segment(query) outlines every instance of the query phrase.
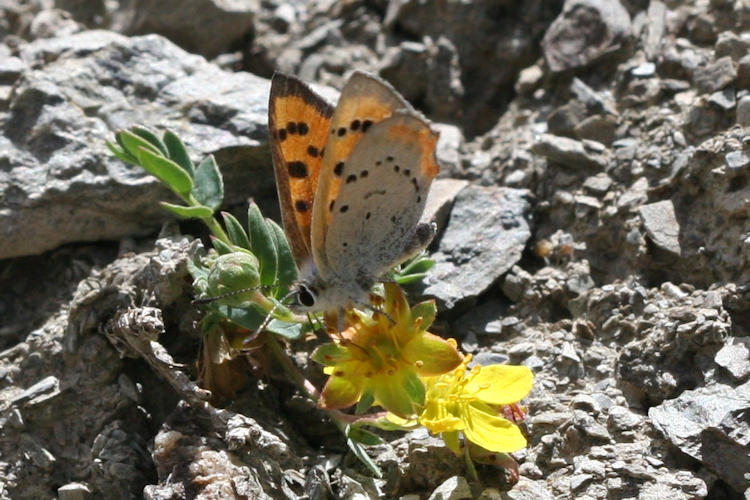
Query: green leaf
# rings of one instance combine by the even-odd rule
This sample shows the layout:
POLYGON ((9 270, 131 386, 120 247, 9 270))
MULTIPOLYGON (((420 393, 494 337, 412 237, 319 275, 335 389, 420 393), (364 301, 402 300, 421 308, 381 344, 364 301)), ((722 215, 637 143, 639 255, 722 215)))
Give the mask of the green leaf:
POLYGON ((195 174, 195 168, 184 145, 177 135, 168 130, 163 134, 163 141, 168 151, 168 157, 179 165, 193 178, 195 174))
POLYGON ((187 196, 190 192, 193 186, 193 182, 187 172, 174 162, 160 155, 155 153, 150 149, 142 147, 138 150, 137 155, 142 167, 147 171, 168 185, 174 191, 180 195, 187 196))
POLYGON ((251 202, 248 211, 248 223, 250 239, 253 253, 257 256, 260 262, 261 280, 261 284, 266 285, 271 285, 276 283, 278 259, 274 236, 272 230, 267 224, 255 202, 251 202))
POLYGON ((236 250, 220 239, 215 237, 211 237, 211 242, 214 247, 220 255, 231 253, 236 250))
POLYGON ((131 164, 140 166, 139 162, 137 158, 131 155, 124 149, 119 148, 119 147, 110 141, 106 141, 106 145, 113 155, 122 161, 126 162, 131 164))
POLYGON ((425 254, 421 254, 407 262, 405 266, 400 270, 400 273, 406 275, 410 274, 425 273, 435 265, 435 261, 426 257, 425 254))
POLYGON ((160 202, 161 206, 178 216, 184 218, 189 218, 204 219, 209 218, 213 215, 213 211, 209 207, 201 206, 185 206, 173 204, 165 202, 160 202))
POLYGON ((199 165, 195 171, 194 178, 194 184, 192 194, 199 203, 210 207, 216 211, 223 201, 224 191, 223 179, 213 156, 209 154, 199 165))
POLYGON ((168 157, 168 151, 164 143, 160 140, 158 136, 148 129, 144 127, 136 126, 130 128, 132 132, 137 135, 144 139, 157 148, 158 150, 163 156, 168 157))
POLYGON ((224 305, 216 305, 216 310, 233 323, 239 326, 252 330, 256 330, 263 322, 266 316, 264 313, 253 307, 239 308, 231 307, 224 305))
POLYGON ((348 427, 347 437, 355 442, 370 446, 381 444, 384 440, 379 436, 372 432, 357 426, 352 425, 348 427))
POLYGON ((161 154, 158 148, 141 137, 128 130, 124 130, 116 133, 116 139, 126 152, 139 159, 138 151, 142 148, 149 150, 157 154, 161 154))
POLYGON ((272 231, 275 239, 275 244, 277 251, 277 262, 278 266, 277 279, 280 289, 279 294, 284 295, 288 290, 289 286, 298 280, 299 274, 297 266, 290 246, 283 230, 280 226, 270 219, 266 219, 266 222, 272 231))
POLYGON ((221 214, 230 240, 233 244, 250 250, 250 241, 247 233, 238 220, 231 214, 227 212, 222 212, 221 214))
POLYGON ((266 327, 266 330, 283 337, 293 340, 299 339, 304 334, 304 324, 298 323, 290 323, 272 319, 266 327))
POLYGON ((382 478, 383 476, 382 472, 378 466, 374 462, 366 452, 366 451, 362 445, 349 438, 347 440, 347 444, 350 449, 355 456, 372 472, 374 476, 378 478, 382 478))
POLYGON ((393 280, 400 285, 405 285, 423 280, 427 273, 416 273, 418 274, 398 275, 393 280))

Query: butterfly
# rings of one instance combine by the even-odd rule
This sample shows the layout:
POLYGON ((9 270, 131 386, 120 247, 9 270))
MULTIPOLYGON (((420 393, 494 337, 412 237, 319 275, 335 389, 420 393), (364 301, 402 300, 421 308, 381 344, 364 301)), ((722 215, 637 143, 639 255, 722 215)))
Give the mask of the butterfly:
POLYGON ((269 134, 283 226, 301 273, 299 282, 293 286, 298 310, 335 314, 351 306, 365 305, 372 287, 392 267, 403 262, 426 247, 435 235, 435 224, 419 222, 430 186, 439 170, 434 151, 439 135, 432 130, 425 118, 415 110, 384 80, 363 72, 354 72, 343 88, 335 108, 298 78, 279 73, 273 75, 269 101, 269 134))

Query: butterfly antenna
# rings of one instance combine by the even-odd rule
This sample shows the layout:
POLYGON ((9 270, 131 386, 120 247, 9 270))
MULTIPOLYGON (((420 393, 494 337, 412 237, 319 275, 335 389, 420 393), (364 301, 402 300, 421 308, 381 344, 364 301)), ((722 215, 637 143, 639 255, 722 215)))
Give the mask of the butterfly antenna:
POLYGON ((229 297, 254 291, 261 290, 265 292, 272 289, 279 285, 259 285, 259 286, 240 289, 229 292, 216 296, 212 297, 208 297, 198 298, 191 301, 191 305, 197 305, 209 303, 229 297))
POLYGON ((268 313, 261 324, 257 329, 255 334, 251 336, 251 339, 254 339, 259 333, 265 329, 273 318, 273 315, 284 302, 294 295, 298 293, 296 289, 289 292, 285 295, 276 303, 274 305, 268 313))

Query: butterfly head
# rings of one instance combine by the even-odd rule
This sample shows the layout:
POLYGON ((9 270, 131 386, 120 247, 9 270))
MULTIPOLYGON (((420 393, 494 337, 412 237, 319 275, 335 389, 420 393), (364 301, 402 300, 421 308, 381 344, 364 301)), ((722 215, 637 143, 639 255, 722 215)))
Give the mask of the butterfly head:
POLYGON ((350 280, 338 280, 334 277, 324 279, 310 259, 301 269, 301 279, 294 285, 292 292, 295 302, 291 307, 301 312, 321 312, 334 311, 354 305, 360 304, 366 301, 373 283, 372 279, 350 280))

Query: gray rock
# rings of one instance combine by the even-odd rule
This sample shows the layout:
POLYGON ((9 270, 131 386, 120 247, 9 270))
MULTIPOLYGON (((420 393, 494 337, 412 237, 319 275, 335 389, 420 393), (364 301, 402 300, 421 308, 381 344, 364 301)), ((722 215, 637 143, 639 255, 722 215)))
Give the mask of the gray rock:
POLYGON ((750 48, 750 40, 741 37, 731 31, 726 31, 719 33, 714 49, 714 57, 718 59, 726 56, 730 57, 733 61, 738 61, 745 56, 750 48))
POLYGON ((657 247, 679 256, 681 252, 679 236, 680 234, 680 227, 676 217, 673 204, 671 200, 666 200, 658 202, 644 205, 639 208, 639 212, 648 236, 657 247))
POLYGON ((746 475, 750 467, 750 456, 747 452, 750 441, 750 422, 746 419, 750 408, 750 381, 736 388, 721 384, 717 384, 683 392, 676 399, 665 401, 661 405, 651 408, 648 414, 656 429, 673 445, 700 462, 737 491, 743 491, 750 487, 750 478, 746 475))
POLYGON ((750 127, 750 96, 745 96, 740 98, 737 104, 736 117, 736 121, 740 126, 745 127, 750 127))
POLYGON ((588 190, 596 194, 601 195, 607 192, 612 185, 613 181, 611 177, 605 173, 600 173, 593 176, 587 178, 584 182, 583 187, 588 190))
POLYGON ((744 381, 750 374, 750 337, 733 337, 728 340, 727 344, 720 349, 715 355, 714 360, 717 364, 727 370, 736 381, 744 381))
POLYGON ((549 134, 544 134, 531 146, 531 151, 536 154, 543 156, 552 162, 558 163, 574 169, 583 168, 601 170, 605 168, 608 162, 608 155, 604 153, 593 151, 585 147, 584 143, 570 138, 557 136, 549 134))
POLYGON ((158 130, 173 129, 186 143, 188 149, 200 155, 214 154, 225 175, 226 202, 239 202, 251 195, 274 191, 266 145, 268 81, 243 73, 224 72, 200 57, 188 54, 159 36, 128 38, 110 32, 90 31, 67 37, 38 40, 22 48, 20 57, 29 67, 18 80, 6 112, 0 111, 4 125, 0 137, 0 196, 3 200, 0 216, 3 237, 0 258, 39 253, 68 242, 105 240, 154 231, 168 216, 154 200, 176 201, 158 182, 138 167, 127 165, 112 157, 105 145, 115 130, 139 124, 158 130))
POLYGON ((662 2, 658 0, 649 1, 647 12, 647 21, 645 24, 646 31, 643 42, 646 55, 649 60, 653 60, 657 55, 661 54, 664 40, 666 10, 666 5, 662 2))
POLYGON ((626 38, 630 36, 630 16, 618 0, 567 0, 561 13, 549 27, 544 37, 543 46, 545 59, 552 72, 558 72, 585 67, 603 56, 619 49, 626 38))
POLYGON ((462 476, 454 476, 441 483, 432 493, 428 498, 428 500, 461 500, 475 498, 466 479, 462 476))
POLYGON ((525 477, 521 476, 518 482, 513 488, 513 489, 503 494, 503 500, 553 500, 556 496, 549 489, 546 483, 541 480, 535 481, 525 477))
POLYGON ((728 168, 733 171, 738 171, 743 169, 750 164, 750 158, 742 151, 730 151, 725 156, 725 161, 728 168))
POLYGON ((459 303, 476 297, 493 285, 499 278, 519 260, 530 234, 527 220, 529 205, 526 191, 506 188, 492 188, 471 186, 462 190, 457 197, 445 232, 440 240, 437 252, 433 255, 436 265, 429 272, 425 282, 424 294, 436 297, 440 309, 452 308, 459 303))
POLYGON ((696 68, 693 74, 693 82, 701 93, 710 94, 727 86, 734 82, 737 76, 735 65, 730 56, 725 56, 708 65, 696 68))
POLYGON ((157 3, 146 0, 138 0, 123 6, 123 12, 118 13, 118 17, 124 22, 120 29, 129 34, 157 33, 167 37, 175 43, 188 51, 200 53, 208 58, 215 57, 252 30, 256 14, 260 6, 260 2, 256 0, 231 1, 217 0, 163 0, 157 3))
POLYGON ((519 75, 515 85, 515 90, 520 94, 529 94, 535 90, 540 82, 544 74, 542 68, 538 65, 534 65, 526 68, 519 72, 519 75))
POLYGON ((717 106, 723 110, 728 111, 734 108, 736 104, 735 90, 731 87, 729 87, 715 92, 708 97, 708 102, 717 106))
POLYGON ((58 496, 58 500, 87 500, 92 497, 92 493, 91 489, 87 484, 74 482, 76 483, 69 483, 58 488, 57 492, 58 496))
POLYGON ((587 139, 595 141, 608 146, 612 144, 616 136, 616 131, 618 123, 616 117, 608 114, 597 114, 584 119, 574 127, 575 136, 581 139, 587 139))

